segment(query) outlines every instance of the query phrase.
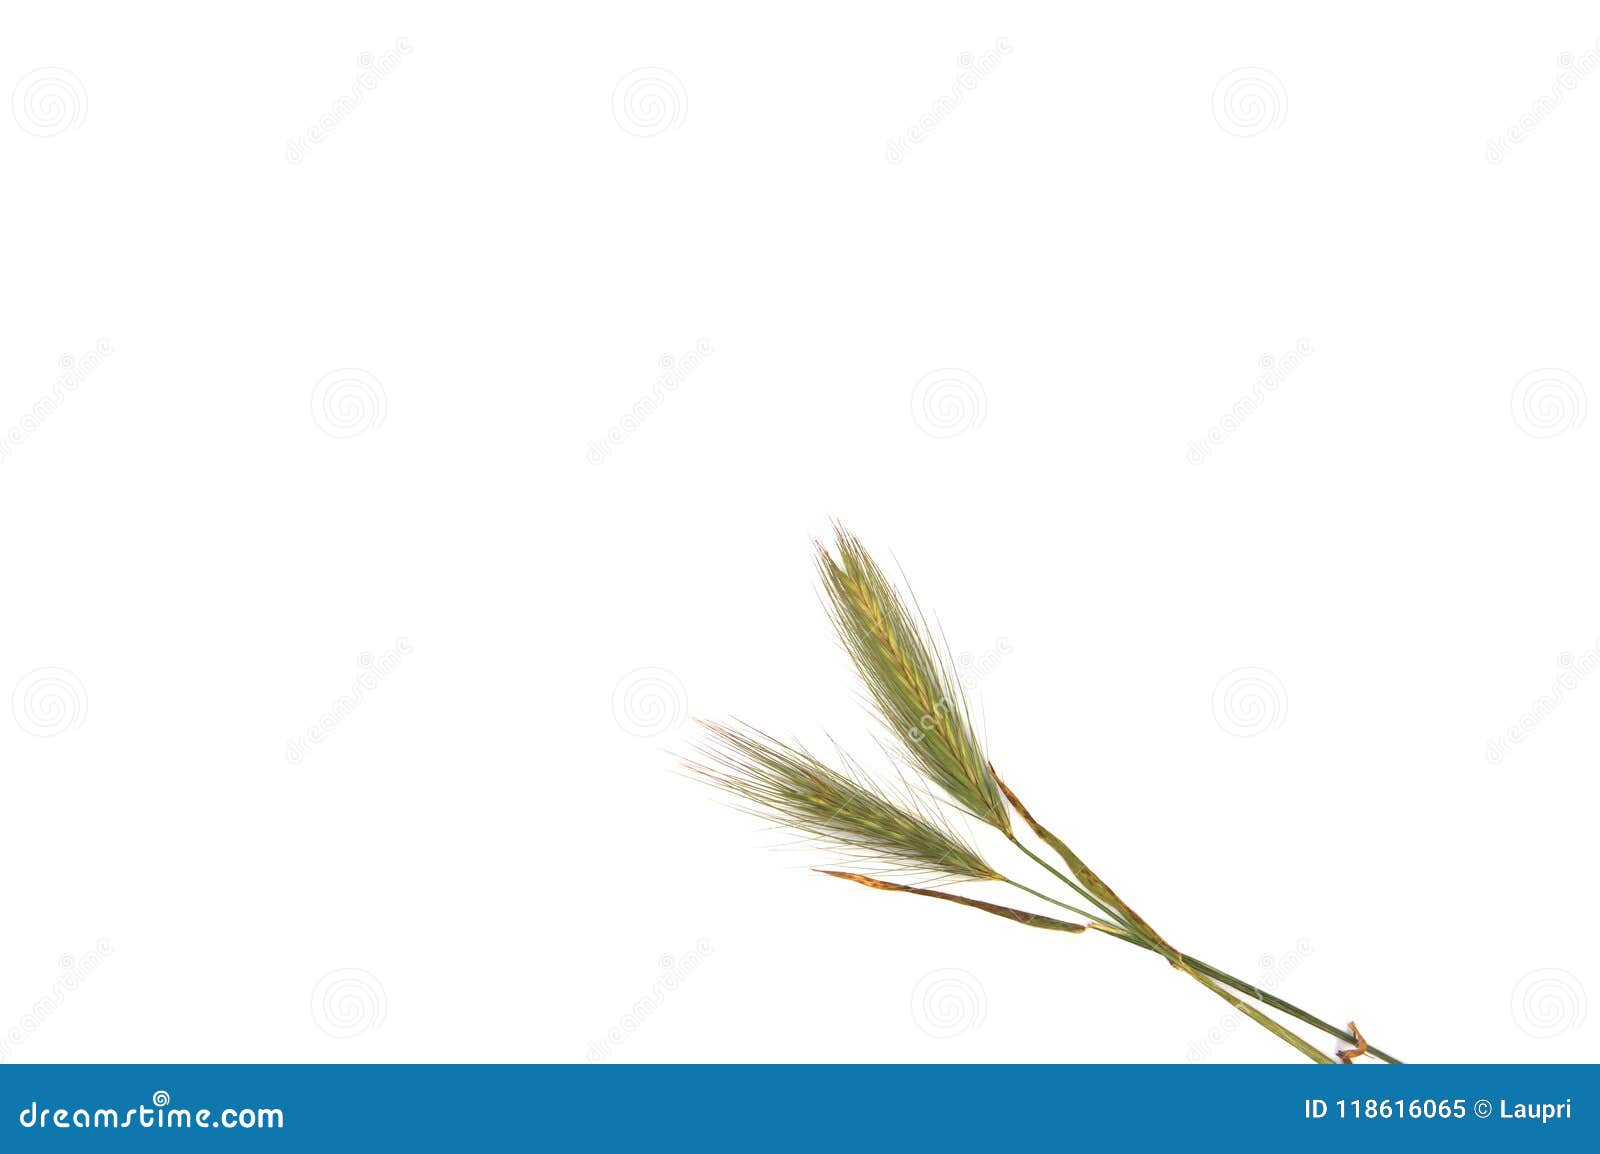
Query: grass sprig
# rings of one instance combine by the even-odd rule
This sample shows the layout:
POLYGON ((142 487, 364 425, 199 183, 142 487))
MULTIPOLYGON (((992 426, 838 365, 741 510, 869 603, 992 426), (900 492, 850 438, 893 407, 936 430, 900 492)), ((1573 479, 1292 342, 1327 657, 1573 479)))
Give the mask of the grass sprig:
POLYGON ((1078 935, 1092 930, 1158 956, 1313 1061, 1329 1064, 1336 1059, 1264 1011, 1273 1010, 1350 1044, 1336 1054, 1341 1063, 1367 1056, 1391 1063, 1398 1060, 1368 1043, 1352 1021, 1345 1031, 1293 1004, 1173 947, 1057 835, 1039 821, 994 770, 976 735, 968 706, 946 648, 912 599, 899 591, 852 533, 837 527, 833 549, 818 544, 817 566, 833 625, 861 680, 872 708, 921 782, 905 782, 895 792, 872 781, 841 750, 839 771, 801 749, 747 726, 708 724, 687 769, 738 799, 741 806, 845 854, 864 869, 921 874, 930 884, 918 886, 857 872, 818 871, 877 890, 907 893, 973 908, 1030 927, 1078 935), (1093 911, 1034 887, 989 862, 952 824, 945 806, 994 828, 1022 855, 1093 911), (951 880, 1001 884, 1085 919, 1081 924, 932 887, 951 880), (1022 840, 1023 830, 1060 860, 1061 869, 1022 840))

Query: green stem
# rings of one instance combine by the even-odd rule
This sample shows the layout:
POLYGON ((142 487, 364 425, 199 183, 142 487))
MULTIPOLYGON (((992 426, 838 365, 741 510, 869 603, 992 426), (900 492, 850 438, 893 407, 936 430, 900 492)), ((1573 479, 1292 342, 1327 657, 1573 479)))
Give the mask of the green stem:
POLYGON ((1179 966, 1189 975, 1257 1023, 1295 1048, 1315 1063, 1334 1064, 1334 1060, 1316 1047, 1241 999, 1232 992, 1220 986, 1197 970, 1179 966))
POLYGON ((1113 927, 1097 927, 1112 935, 1163 957, 1175 968, 1185 973, 1226 1001, 1236 1009, 1317 1063, 1333 1065, 1333 1060, 1314 1045, 1242 1000, 1232 991, 1221 986, 1192 959, 1169 947, 1163 948, 1140 938, 1119 932, 1113 927))
MULTIPOLYGON (((1233 976, 1203 961, 1184 955, 1185 961, 1195 969, 1273 1008, 1277 1009, 1348 1043, 1357 1044, 1358 1040, 1353 1034, 1321 1019, 1282 998, 1233 976)), ((1400 1060, 1369 1044, 1366 1049, 1366 1054, 1391 1064, 1402 1064, 1400 1060)))
MULTIPOLYGON (((1359 1040, 1353 1034, 1318 1017, 1290 1002, 1190 955, 1178 953, 1177 957, 1187 967, 1219 982, 1330 1035, 1351 1044, 1358 1044, 1359 1040)), ((1123 934, 1114 934, 1131 944, 1163 956, 1161 950, 1136 936, 1123 934)), ((1366 1049, 1366 1054, 1390 1064, 1402 1064, 1400 1060, 1369 1044, 1366 1049)))
MULTIPOLYGON (((1189 965, 1186 958, 1162 938, 1160 934, 1122 899, 1060 839, 1034 818, 1017 796, 989 766, 991 777, 1013 809, 1042 841, 1061 857, 1076 881, 1067 883, 1101 908, 1114 907, 1113 918, 1133 943, 1157 953, 1266 1029, 1318 1063, 1333 1063, 1331 1059, 1307 1041, 1245 1002, 1211 978, 1189 965)), ((1038 862, 1038 857, 1024 848, 1012 833, 1009 838, 1038 862)))
POLYGON ((1061 901, 1015 880, 1003 877, 999 880, 1038 899, 1088 919, 1093 923, 1098 923, 1098 915, 1061 901))
MULTIPOLYGON (((1121 915, 1031 850, 1012 834, 1008 834, 1009 840, 1028 857, 1101 911, 1103 915, 1131 934, 1140 936, 1131 924, 1121 915)), ((1069 906, 1075 912, 1091 917, 1096 916, 1069 906)), ((1055 899, 1044 898, 1050 902, 1055 899)))

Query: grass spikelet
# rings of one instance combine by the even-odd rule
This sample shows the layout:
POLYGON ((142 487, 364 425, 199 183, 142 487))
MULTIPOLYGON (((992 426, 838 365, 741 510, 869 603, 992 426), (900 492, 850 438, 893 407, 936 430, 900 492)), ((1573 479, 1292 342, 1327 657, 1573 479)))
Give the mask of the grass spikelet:
POLYGON ((867 861, 936 878, 994 880, 1001 876, 931 808, 919 805, 910 791, 901 802, 854 777, 834 770, 804 751, 751 728, 702 723, 708 738, 694 747, 699 759, 684 763, 689 772, 743 800, 747 809, 867 861))
POLYGON ((969 711, 950 660, 919 613, 915 614, 856 537, 842 527, 836 527, 837 558, 818 542, 817 563, 837 635, 856 668, 885 726, 903 743, 915 768, 972 816, 1009 834, 1012 822, 1005 801, 987 769, 987 760, 972 729, 969 711))

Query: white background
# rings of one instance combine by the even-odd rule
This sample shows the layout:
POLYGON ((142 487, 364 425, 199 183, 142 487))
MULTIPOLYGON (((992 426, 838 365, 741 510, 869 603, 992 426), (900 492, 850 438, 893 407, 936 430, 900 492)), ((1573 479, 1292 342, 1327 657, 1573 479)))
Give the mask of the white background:
POLYGON ((1173 941, 1418 1060, 1597 1061, 1600 938, 1591 915, 1600 691, 1595 516, 1600 418, 1581 419, 1600 377, 1596 300, 1600 16, 1581 3, 1423 16, 1377 5, 1290 16, 1275 6, 823 5, 783 18, 730 4, 533 11, 522 6, 280 5, 265 17, 101 3, 8 8, 0 80, 45 100, 1 118, 0 445, 6 620, 0 652, 0 869, 6 878, 0 1021, 4 1060, 675 1060, 1280 1061, 1296 1055, 1157 961, 1105 939, 1040 934, 944 905, 846 887, 672 770, 696 716, 739 717, 810 742, 874 743, 813 591, 809 543, 837 516, 903 567, 971 670, 992 757, 1026 799, 1173 941), (285 750, 401 642, 410 651, 296 762, 285 750), (1219 423, 1301 340, 1310 351, 1230 429, 1219 423), (1572 685, 1493 761, 1485 750, 1560 683, 1572 685), (656 379, 703 341, 708 352, 655 401, 656 379), (35 407, 87 363, 59 404, 35 407))

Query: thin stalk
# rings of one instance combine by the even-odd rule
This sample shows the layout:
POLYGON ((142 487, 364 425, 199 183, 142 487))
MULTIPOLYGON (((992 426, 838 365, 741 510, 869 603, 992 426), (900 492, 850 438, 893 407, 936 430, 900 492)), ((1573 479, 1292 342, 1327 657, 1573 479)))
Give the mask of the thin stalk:
POLYGON ((1076 879, 1102 907, 1112 907, 1121 915, 1118 919, 1136 935, 1143 938, 1171 961, 1178 952, 1146 921, 1123 900, 1058 837, 1036 820, 989 764, 989 773, 1010 805, 1039 838, 1060 856, 1076 879))
MULTIPOLYGON (((1165 952, 1122 927, 1103 924, 1088 913, 1014 880, 1004 877, 996 879, 1038 899, 1088 918, 1088 925, 1072 924, 1028 912, 941 891, 909 886, 853 873, 819 870, 818 872, 872 888, 913 894, 964 905, 1033 927, 1079 934, 1092 928, 1163 956, 1165 952)), ((1175 953, 1168 961, 1244 1014, 1316 1062, 1329 1064, 1333 1061, 1312 1044, 1248 1004, 1208 975, 1200 972, 1202 964, 1175 953)), ((1249 994, 1264 1000, 1264 992, 1250 986, 1249 994)), ((1340 1033, 1323 1023, 1319 1026, 1331 1033, 1340 1033)))
MULTIPOLYGON (((1180 954, 1181 960, 1188 966, 1240 992, 1343 1041, 1359 1045, 1361 1040, 1348 1031, 1325 1021, 1292 1003, 1190 955, 1180 954)), ((1115 928, 1091 923, 1091 927, 1153 952, 1160 953, 1155 948, 1115 928)), ((1403 1064, 1401 1060, 1369 1044, 1365 1053, 1390 1064, 1403 1064)))
POLYGON ((1036 898, 1089 919, 1091 926, 1096 926, 1101 924, 1098 919, 1098 915, 1061 901, 1057 899, 1010 878, 1003 877, 998 879, 1004 883, 1012 886, 1036 898))
POLYGON ((1317 1064, 1334 1064, 1334 1059, 1326 1055, 1310 1042, 1302 1038, 1244 1001, 1236 995, 1195 970, 1180 966, 1185 972, 1263 1027, 1289 1044, 1317 1064))
MULTIPOLYGON (((1280 997, 1235 977, 1203 961, 1184 955, 1184 960, 1195 969, 1265 1004, 1346 1042, 1358 1045, 1361 1041, 1350 1032, 1325 1021, 1280 997)), ((1402 1064, 1400 1060, 1369 1044, 1366 1048, 1366 1054, 1391 1064, 1402 1064)))
MULTIPOLYGON (((1114 907, 1121 916, 1115 918, 1126 932, 1128 940, 1162 956, 1174 967, 1188 974, 1261 1025, 1319 1063, 1332 1063, 1331 1059, 1311 1044, 1219 985, 1213 977, 1198 971, 1186 956, 1164 940, 1158 932, 1123 900, 1058 837, 1040 824, 990 766, 990 773, 1011 806, 1036 835, 1059 855, 1083 888, 1073 886, 1101 908, 1114 907)), ((1314 1019, 1296 1007, 1288 1012, 1348 1041, 1355 1039, 1314 1019)), ((1019 844, 1030 857, 1038 858, 1019 844)), ((1230 981, 1218 973, 1217 980, 1230 981)), ((1250 995, 1259 998, 1260 990, 1250 995)))
MULTIPOLYGON (((1031 850, 1013 835, 1008 835, 1008 839, 1028 857, 1097 908, 1107 917, 1130 933, 1137 935, 1137 931, 1123 917, 1077 883, 1031 850)), ((1074 909, 1074 912, 1083 913, 1083 911, 1074 909)))
MULTIPOLYGON (((1363 1040, 1346 1030, 1335 1026, 1286 1000, 1189 955, 1179 953, 1179 960, 1187 967, 1219 982, 1339 1039, 1359 1046, 1363 1040)), ((1091 920, 1089 927, 1150 952, 1161 954, 1159 949, 1118 927, 1091 920)), ((1391 1064, 1403 1064, 1400 1060, 1367 1043, 1365 1054, 1391 1064)), ((1055 901, 1045 895, 1038 895, 1048 901, 1055 901)))

